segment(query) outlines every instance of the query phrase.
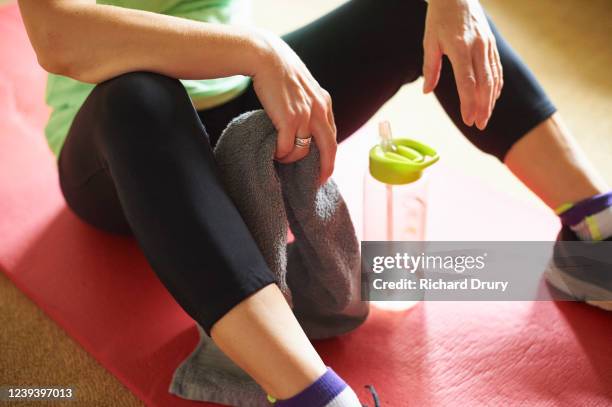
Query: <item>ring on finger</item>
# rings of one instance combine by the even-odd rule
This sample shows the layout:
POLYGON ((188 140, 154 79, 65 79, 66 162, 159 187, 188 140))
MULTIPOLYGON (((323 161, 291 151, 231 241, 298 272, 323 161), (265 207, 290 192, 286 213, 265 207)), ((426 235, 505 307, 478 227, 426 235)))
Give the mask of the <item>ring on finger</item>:
POLYGON ((311 143, 312 137, 303 138, 295 137, 294 144, 296 147, 301 148, 308 148, 311 143))

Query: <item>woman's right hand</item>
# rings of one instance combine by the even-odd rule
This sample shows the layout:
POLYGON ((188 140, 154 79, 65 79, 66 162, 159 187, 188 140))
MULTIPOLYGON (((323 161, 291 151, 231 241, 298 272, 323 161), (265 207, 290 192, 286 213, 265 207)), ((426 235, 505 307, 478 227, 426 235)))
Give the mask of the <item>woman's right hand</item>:
POLYGON ((280 37, 258 30, 257 56, 252 77, 254 89, 262 105, 278 132, 278 137, 275 157, 279 162, 286 163, 297 161, 306 155, 310 149, 294 146, 295 138, 306 138, 312 136, 320 152, 320 182, 323 183, 332 175, 337 147, 335 125, 330 94, 321 87, 298 56, 280 37))

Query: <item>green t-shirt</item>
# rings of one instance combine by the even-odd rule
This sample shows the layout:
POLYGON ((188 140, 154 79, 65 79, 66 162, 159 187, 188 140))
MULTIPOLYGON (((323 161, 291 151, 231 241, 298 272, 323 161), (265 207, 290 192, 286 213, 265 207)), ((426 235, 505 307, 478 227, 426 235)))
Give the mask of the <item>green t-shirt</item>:
MULTIPOLYGON (((97 4, 105 4, 143 10, 201 21, 226 24, 247 22, 249 9, 248 0, 98 0, 97 4)), ((45 129, 45 133, 49 146, 57 158, 70 126, 81 105, 95 85, 81 82, 64 76, 49 74, 46 89, 46 102, 53 109, 45 129)), ((243 76, 231 76, 233 77, 205 80, 181 80, 197 109, 209 108, 224 103, 241 93, 249 84, 250 78, 243 76)))

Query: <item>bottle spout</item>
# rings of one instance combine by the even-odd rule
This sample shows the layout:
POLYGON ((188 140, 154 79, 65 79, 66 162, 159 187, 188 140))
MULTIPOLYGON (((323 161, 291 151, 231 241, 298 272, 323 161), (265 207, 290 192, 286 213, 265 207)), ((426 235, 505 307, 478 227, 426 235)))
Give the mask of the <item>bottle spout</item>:
POLYGON ((391 127, 389 121, 379 121, 379 126, 380 146, 384 152, 397 152, 397 148, 393 142, 392 135, 391 127))

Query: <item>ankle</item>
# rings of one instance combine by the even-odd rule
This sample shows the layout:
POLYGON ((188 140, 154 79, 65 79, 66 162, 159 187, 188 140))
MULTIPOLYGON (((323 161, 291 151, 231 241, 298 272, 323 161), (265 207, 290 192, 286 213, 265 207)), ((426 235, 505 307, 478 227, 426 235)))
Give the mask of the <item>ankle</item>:
POLYGON ((302 391, 290 398, 284 399, 276 399, 273 397, 268 397, 269 401, 273 403, 275 407, 362 407, 354 391, 328 366, 325 373, 302 391))
POLYGON ((555 211, 560 217, 562 223, 574 231, 581 240, 604 240, 612 236, 612 191, 607 193, 599 194, 575 203, 569 203, 561 206, 555 211))
POLYGON ((292 372, 291 375, 285 375, 283 379, 274 383, 264 387, 270 398, 278 400, 290 399, 302 392, 323 376, 327 371, 327 367, 322 363, 310 364, 299 370, 292 372))

